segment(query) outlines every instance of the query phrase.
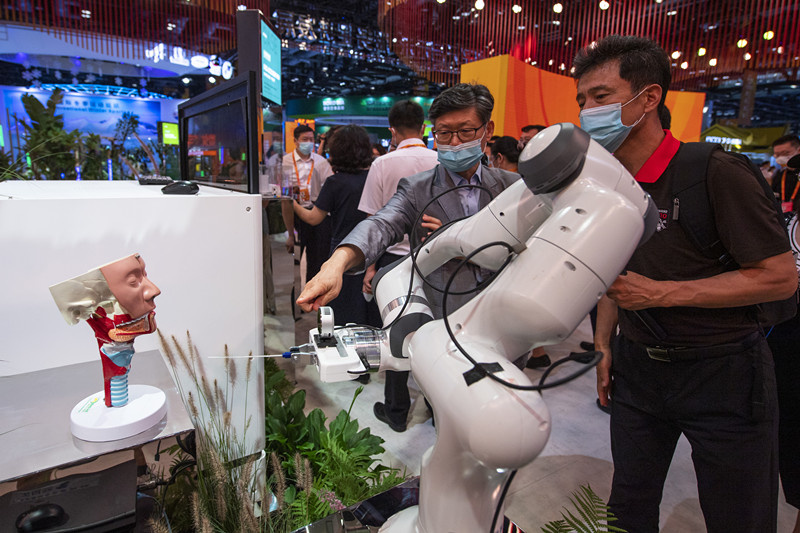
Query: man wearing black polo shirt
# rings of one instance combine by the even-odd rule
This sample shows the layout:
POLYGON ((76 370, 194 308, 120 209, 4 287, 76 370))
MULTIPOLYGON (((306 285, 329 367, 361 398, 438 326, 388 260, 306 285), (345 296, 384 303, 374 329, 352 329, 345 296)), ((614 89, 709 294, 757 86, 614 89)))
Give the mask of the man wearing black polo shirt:
POLYGON ((609 36, 578 52, 574 64, 582 127, 616 156, 654 200, 662 217, 658 232, 637 250, 627 266, 627 273, 617 279, 599 305, 595 346, 605 354, 597 369, 597 388, 601 405, 611 405, 611 444, 615 469, 609 506, 619 520, 614 525, 635 533, 658 532, 662 489, 679 435, 684 434, 692 446, 700 500, 708 532, 775 532, 777 511, 776 398, 771 355, 749 305, 788 297, 796 289, 797 279, 786 235, 765 192, 742 162, 720 151, 714 152, 707 170, 708 193, 720 239, 741 268, 727 272, 719 261, 706 258, 689 240, 679 224, 671 192, 676 161, 681 159, 681 143, 661 127, 659 116, 671 78, 669 57, 656 43, 646 38, 609 36), (678 348, 681 357, 660 357, 656 347, 678 348), (621 334, 610 344, 618 321, 621 334))

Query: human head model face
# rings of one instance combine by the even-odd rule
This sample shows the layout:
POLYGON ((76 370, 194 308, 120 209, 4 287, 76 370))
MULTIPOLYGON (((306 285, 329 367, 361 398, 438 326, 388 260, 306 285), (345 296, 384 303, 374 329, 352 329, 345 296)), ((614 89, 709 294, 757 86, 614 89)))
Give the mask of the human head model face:
POLYGON ((121 309, 133 319, 140 318, 155 310, 154 298, 160 294, 160 290, 147 276, 144 260, 137 253, 99 268, 112 293, 115 297, 121 309))

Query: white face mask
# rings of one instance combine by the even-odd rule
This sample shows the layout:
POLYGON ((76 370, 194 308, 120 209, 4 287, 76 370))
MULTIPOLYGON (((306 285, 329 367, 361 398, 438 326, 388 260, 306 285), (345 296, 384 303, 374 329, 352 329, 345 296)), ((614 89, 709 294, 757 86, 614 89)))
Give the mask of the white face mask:
POLYGON ((644 117, 645 113, 633 124, 628 126, 623 123, 621 118, 622 108, 637 99, 649 87, 649 85, 624 104, 615 103, 582 110, 579 116, 582 129, 588 133, 596 141, 612 153, 621 146, 631 131, 644 117))

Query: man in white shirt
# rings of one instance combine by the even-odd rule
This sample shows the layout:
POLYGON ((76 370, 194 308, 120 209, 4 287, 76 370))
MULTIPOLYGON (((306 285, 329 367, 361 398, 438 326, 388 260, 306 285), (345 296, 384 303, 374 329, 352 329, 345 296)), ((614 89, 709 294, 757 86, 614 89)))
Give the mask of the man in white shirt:
POLYGON ((333 174, 331 167, 327 160, 314 152, 314 130, 306 125, 300 125, 293 131, 296 149, 284 155, 282 162, 282 175, 284 186, 290 190, 283 192, 284 200, 281 205, 284 222, 288 231, 286 246, 289 253, 293 253, 295 244, 294 229, 297 227, 301 257, 305 250, 307 263, 305 280, 311 279, 319 270, 320 265, 330 256, 331 225, 329 218, 317 226, 310 226, 294 216, 292 197, 296 198, 304 207, 311 208, 318 195, 326 178, 333 174))
MULTIPOLYGON (((395 150, 376 159, 370 168, 358 208, 369 215, 373 215, 384 206, 395 193, 400 179, 434 168, 438 164, 437 153, 427 148, 421 138, 424 130, 424 111, 420 105, 407 99, 393 104, 388 116, 392 137, 391 144, 397 146, 395 150)), ((405 429, 405 423, 410 407, 410 399, 407 383, 409 372, 386 371, 385 381, 385 403, 376 403, 374 410, 377 418, 391 426, 394 430, 405 429)), ((371 281, 378 269, 408 254, 410 250, 409 240, 407 234, 403 241, 388 248, 375 264, 367 268, 364 280, 364 293, 372 294, 371 281)))

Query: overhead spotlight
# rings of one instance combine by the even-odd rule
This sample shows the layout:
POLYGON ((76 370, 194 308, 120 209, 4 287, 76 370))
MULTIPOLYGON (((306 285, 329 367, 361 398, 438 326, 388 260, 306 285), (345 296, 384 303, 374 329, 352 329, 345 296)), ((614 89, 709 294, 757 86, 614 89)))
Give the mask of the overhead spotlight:
POLYGON ((711 58, 709 61, 709 66, 713 66, 712 67, 717 65, 717 59, 715 58, 711 58))
POLYGON ((563 7, 561 3, 555 3, 552 8, 555 13, 560 13, 563 11, 563 7))
POLYGON ((551 66, 554 64, 554 60, 552 59, 551 58, 548 62, 548 65, 551 66))
POLYGON ((739 39, 736 44, 738 48, 742 48, 746 47, 748 43, 747 39, 741 38, 743 39, 739 39))
POLYGON ((704 114, 708 112, 709 107, 708 106, 704 106, 702 111, 704 114))
POLYGON ((664 1, 662 0, 656 0, 654 1, 658 4, 660 4, 664 1))
POLYGON ((673 16, 677 15, 677 10, 672 10, 667 12, 667 16, 673 16))
POLYGON ((208 82, 212 84, 216 83, 216 78, 213 76, 209 76, 208 78, 208 82))
POLYGON ((512 7, 512 11, 517 14, 521 12, 522 11, 522 7, 520 5, 516 4, 515 3, 512 7))
POLYGON ((752 55, 748 52, 746 52, 743 57, 744 57, 745 60, 748 61, 752 58, 752 55))
POLYGON ((783 54, 784 52, 784 48, 783 46, 779 46, 776 51, 777 51, 778 54, 783 54))
POLYGON ((437 0, 437 3, 442 4, 443 4, 447 1, 445 0, 437 0))
POLYGON ((605 0, 601 0, 599 3, 599 8, 602 10, 607 10, 610 6, 609 2, 608 2, 605 0))
POLYGON ((702 47, 698 49, 697 55, 701 57, 706 55, 707 51, 706 48, 702 47))
POLYGON ((770 30, 767 30, 763 35, 764 40, 772 40, 775 36, 775 35, 774 31, 770 30))
POLYGON ((475 9, 480 10, 484 9, 485 5, 485 4, 484 0, 476 0, 474 5, 475 7, 475 9))
POLYGON ((247 8, 247 6, 243 4, 239 4, 237 7, 237 10, 242 11, 246 10, 247 8))
POLYGON ((191 79, 187 77, 183 77, 185 78, 182 78, 182 82, 186 85, 190 84, 191 83, 191 79))
POLYGON ((680 67, 685 70, 686 69, 687 69, 689 65, 687 61, 685 61, 681 63, 680 67))
POLYGON ((681 56, 681 52, 677 50, 671 54, 671 56, 673 59, 677 59, 681 56))

